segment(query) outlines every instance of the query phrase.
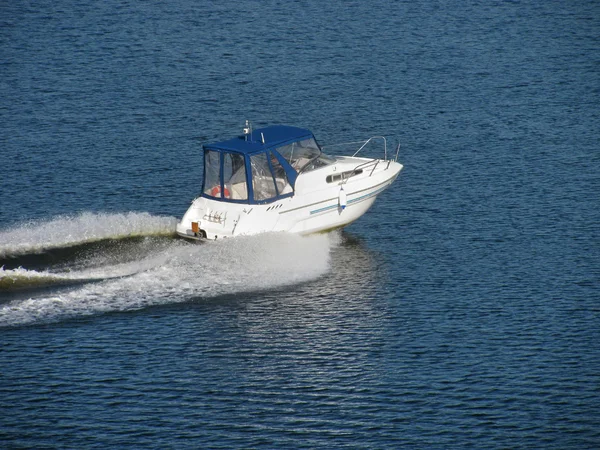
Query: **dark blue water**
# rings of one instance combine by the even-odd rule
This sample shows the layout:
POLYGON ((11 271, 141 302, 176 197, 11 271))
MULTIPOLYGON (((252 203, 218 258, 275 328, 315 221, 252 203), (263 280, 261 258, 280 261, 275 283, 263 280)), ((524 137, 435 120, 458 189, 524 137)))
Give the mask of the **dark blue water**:
POLYGON ((0 447, 15 448, 600 448, 600 416, 600 4, 595 1, 432 2, 188 1, 136 3, 110 0, 94 4, 55 0, 0 3, 0 259, 0 447), (310 128, 323 145, 384 135, 402 144, 399 159, 406 168, 366 215, 341 234, 309 237, 265 236, 194 246, 172 239, 174 224, 200 189, 201 143, 238 134, 246 118, 258 126, 280 123, 310 128))

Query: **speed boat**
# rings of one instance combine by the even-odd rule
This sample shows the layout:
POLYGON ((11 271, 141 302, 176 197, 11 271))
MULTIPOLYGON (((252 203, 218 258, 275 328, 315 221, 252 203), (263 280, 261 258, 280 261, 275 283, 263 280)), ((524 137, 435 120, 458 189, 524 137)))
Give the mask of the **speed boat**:
POLYGON ((303 234, 317 233, 343 227, 355 221, 367 211, 377 198, 397 177, 403 166, 397 162, 399 145, 393 158, 388 158, 386 138, 377 135, 361 142, 352 156, 331 156, 324 153, 311 131, 297 127, 278 125, 253 130, 248 120, 242 135, 225 141, 204 145, 204 175, 201 194, 195 199, 177 226, 177 233, 184 238, 199 240, 224 238, 268 232, 287 232, 303 234), (357 156, 369 143, 379 141, 383 144, 383 159, 357 156))

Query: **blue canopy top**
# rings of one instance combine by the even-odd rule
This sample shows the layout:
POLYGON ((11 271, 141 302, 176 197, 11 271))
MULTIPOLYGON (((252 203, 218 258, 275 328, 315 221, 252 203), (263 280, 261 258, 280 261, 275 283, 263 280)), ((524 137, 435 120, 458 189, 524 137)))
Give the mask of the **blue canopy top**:
POLYGON ((204 145, 204 176, 202 196, 221 201, 254 204, 268 203, 294 195, 296 179, 302 171, 308 171, 331 163, 330 159, 324 157, 312 133, 307 129, 281 125, 276 125, 254 130, 250 133, 228 140, 204 145))
POLYGON ((245 154, 251 154, 257 152, 261 152, 292 142, 314 137, 308 129, 282 125, 276 125, 254 130, 248 135, 244 135, 224 141, 205 145, 205 148, 219 150, 232 151, 245 154), (262 142, 264 136, 264 144, 262 142))

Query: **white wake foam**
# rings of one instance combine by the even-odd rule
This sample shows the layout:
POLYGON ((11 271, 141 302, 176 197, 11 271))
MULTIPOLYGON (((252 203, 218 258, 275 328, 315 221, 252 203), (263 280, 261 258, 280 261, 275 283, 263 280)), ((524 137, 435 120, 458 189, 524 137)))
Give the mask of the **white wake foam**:
POLYGON ((74 216, 59 216, 48 220, 38 221, 33 221, 5 230, 0 230, 0 257, 39 252, 49 249, 92 242, 110 238, 115 238, 167 234, 175 233, 176 219, 171 217, 153 216, 147 213, 132 212, 119 214, 101 214, 85 212, 74 216))
POLYGON ((156 261, 149 258, 143 260, 134 262, 118 264, 105 267, 75 271, 64 271, 60 272, 28 270, 22 267, 14 269, 5 269, 0 266, 0 292, 29 288, 84 282, 100 281, 115 278, 120 278, 132 275, 156 266, 156 261))
MULTIPOLYGON (((197 245, 181 241, 175 241, 168 247, 153 255, 138 261, 101 268, 89 269, 57 275, 73 279, 90 279, 110 278, 99 282, 82 284, 63 292, 44 293, 26 300, 15 300, 0 307, 0 326, 10 326, 53 321, 68 317, 82 316, 104 312, 132 310, 154 305, 179 302, 228 294, 274 288, 316 278, 325 273, 330 265, 330 251, 336 240, 335 235, 317 235, 306 237, 281 233, 261 235, 224 240, 197 245)), ((58 276, 47 272, 36 272, 17 269, 11 271, 4 271, 4 275, 16 275, 15 270, 20 271, 19 276, 58 276)))

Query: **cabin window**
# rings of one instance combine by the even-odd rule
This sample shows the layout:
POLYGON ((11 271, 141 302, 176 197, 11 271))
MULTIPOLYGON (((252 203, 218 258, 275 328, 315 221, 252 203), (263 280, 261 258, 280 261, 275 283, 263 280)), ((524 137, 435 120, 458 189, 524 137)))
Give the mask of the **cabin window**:
POLYGON ((284 195, 292 192, 293 190, 290 184, 285 170, 275 155, 271 152, 269 152, 271 165, 275 178, 277 190, 280 195, 284 195))
POLYGON ((248 199, 245 164, 243 155, 234 153, 224 153, 223 175, 223 179, 225 190, 225 196, 234 200, 246 200, 248 199))
POLYGON ((204 194, 221 198, 220 166, 220 152, 207 150, 205 153, 205 160, 204 167, 205 171, 204 184, 204 194))
POLYGON ((252 183, 255 201, 262 201, 271 199, 277 196, 277 192, 273 175, 270 168, 266 153, 263 153, 251 156, 252 179, 252 183))
POLYGON ((348 171, 338 174, 328 175, 326 178, 326 182, 329 183, 333 183, 338 182, 363 173, 363 169, 358 169, 356 170, 348 171))

